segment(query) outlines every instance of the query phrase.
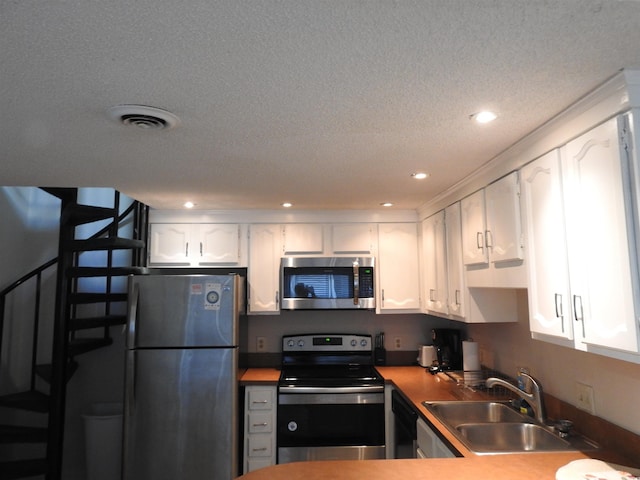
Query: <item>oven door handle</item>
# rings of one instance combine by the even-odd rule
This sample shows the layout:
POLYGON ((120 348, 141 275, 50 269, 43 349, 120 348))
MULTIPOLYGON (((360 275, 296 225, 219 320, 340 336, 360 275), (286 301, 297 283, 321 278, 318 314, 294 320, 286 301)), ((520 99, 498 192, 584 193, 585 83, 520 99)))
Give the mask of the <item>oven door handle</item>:
POLYGON ((371 386, 360 386, 328 387, 298 386, 279 386, 279 393, 294 393, 305 394, 309 393, 318 394, 330 394, 353 393, 377 393, 384 392, 384 386, 378 386, 375 385, 371 386))

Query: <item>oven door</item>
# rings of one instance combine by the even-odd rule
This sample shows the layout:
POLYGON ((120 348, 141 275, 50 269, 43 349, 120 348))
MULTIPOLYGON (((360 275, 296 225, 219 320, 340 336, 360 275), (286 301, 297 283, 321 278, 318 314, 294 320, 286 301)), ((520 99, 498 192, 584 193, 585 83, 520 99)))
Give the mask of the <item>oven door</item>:
POLYGON ((278 401, 277 429, 278 463, 287 463, 297 461, 347 459, 374 459, 385 458, 384 393, 280 393, 278 401))

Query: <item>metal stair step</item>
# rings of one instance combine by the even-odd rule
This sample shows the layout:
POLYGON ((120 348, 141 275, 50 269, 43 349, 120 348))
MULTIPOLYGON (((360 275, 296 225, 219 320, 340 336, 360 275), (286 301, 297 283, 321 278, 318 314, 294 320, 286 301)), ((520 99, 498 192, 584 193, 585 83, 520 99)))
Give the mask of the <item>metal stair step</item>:
POLYGON ((70 320, 69 325, 70 330, 75 331, 95 328, 115 326, 118 325, 124 325, 127 319, 125 315, 104 315, 106 316, 82 318, 74 318, 70 320))
POLYGON ((0 406, 43 413, 47 413, 49 410, 49 396, 40 392, 35 390, 0 396, 0 406))
POLYGON ((101 238, 81 240, 75 240, 71 241, 67 248, 72 251, 93 251, 104 250, 127 249, 132 249, 143 248, 145 244, 143 241, 117 237, 108 237, 106 238, 101 238))
POLYGON ((99 207, 77 204, 70 204, 63 208, 61 216, 61 223, 73 225, 75 226, 102 220, 110 219, 114 217, 114 209, 112 208, 99 207))
POLYGON ((145 267, 73 267, 67 270, 70 277, 99 277, 116 276, 139 275, 148 274, 148 269, 145 267))
POLYGON ((68 296, 69 303, 74 304, 100 303, 109 302, 123 302, 127 300, 127 293, 74 293, 68 296))
POLYGON ((41 443, 47 441, 47 430, 46 428, 9 425, 0 425, 0 443, 8 444, 9 443, 41 443))
POLYGON ((92 351, 112 344, 113 340, 110 338, 84 338, 80 339, 75 339, 70 342, 68 348, 68 355, 71 357, 92 351))
POLYGON ((0 480, 11 480, 42 475, 48 473, 47 462, 45 459, 31 459, 29 460, 21 460, 0 462, 0 480))

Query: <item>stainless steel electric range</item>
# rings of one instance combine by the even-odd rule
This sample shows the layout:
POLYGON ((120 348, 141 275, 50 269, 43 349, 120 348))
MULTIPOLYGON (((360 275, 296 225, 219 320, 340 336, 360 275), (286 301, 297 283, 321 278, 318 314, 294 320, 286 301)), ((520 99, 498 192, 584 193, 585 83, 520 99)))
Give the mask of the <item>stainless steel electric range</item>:
POLYGON ((364 459, 385 458, 384 393, 384 380, 373 367, 373 353, 371 335, 337 334, 305 334, 301 335, 287 335, 282 338, 282 370, 278 386, 277 439, 278 463, 301 461, 335 459, 364 459))

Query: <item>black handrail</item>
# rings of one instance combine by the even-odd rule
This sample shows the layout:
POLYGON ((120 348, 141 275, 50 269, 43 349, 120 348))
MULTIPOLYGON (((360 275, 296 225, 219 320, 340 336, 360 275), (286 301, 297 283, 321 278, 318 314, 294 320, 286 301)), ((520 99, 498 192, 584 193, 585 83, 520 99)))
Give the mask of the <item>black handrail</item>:
MULTIPOLYGON (((55 258, 50 260, 13 282, 0 292, 0 352, 3 341, 6 299, 6 298, 14 290, 34 277, 38 277, 37 282, 37 298, 40 287, 42 273, 49 268, 57 264, 59 258, 55 258)), ((35 381, 34 365, 33 363, 32 367, 31 380, 32 387, 35 381)), ((34 342, 37 338, 37 332, 38 318, 36 318, 34 337, 34 342)), ((36 309, 35 314, 39 316, 39 298, 36 301, 36 309)))

